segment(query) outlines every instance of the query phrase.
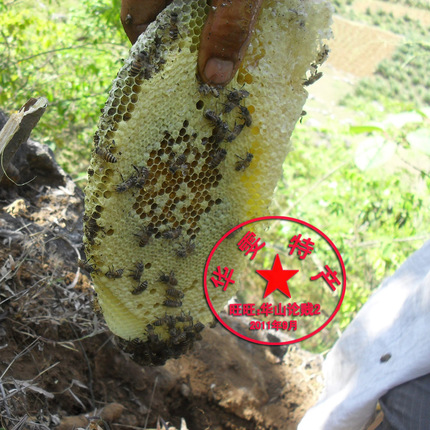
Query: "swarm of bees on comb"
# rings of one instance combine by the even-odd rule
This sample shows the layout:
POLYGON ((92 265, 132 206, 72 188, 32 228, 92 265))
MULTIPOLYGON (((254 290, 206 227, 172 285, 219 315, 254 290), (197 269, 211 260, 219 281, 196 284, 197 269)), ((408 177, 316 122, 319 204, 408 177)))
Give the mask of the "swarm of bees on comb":
MULTIPOLYGON (((81 267, 91 273, 99 304, 109 327, 120 339, 118 345, 141 365, 162 365, 168 358, 176 358, 191 348, 194 342, 201 339, 201 331, 214 319, 205 301, 202 281, 205 262, 213 246, 232 227, 251 218, 265 215, 282 170, 282 163, 289 149, 289 138, 301 113, 307 94, 303 87, 316 71, 327 48, 322 39, 330 37, 331 8, 328 2, 291 0, 283 2, 267 0, 242 67, 232 82, 224 88, 202 83, 195 74, 200 33, 209 9, 205 0, 172 1, 131 48, 130 55, 118 73, 103 110, 95 136, 85 201, 84 238, 87 260, 80 263, 81 267)), ((213 258, 210 268, 231 266, 239 274, 245 262, 234 240, 228 240, 213 258)), ((216 290, 211 298, 216 309, 221 309, 235 293, 237 283, 226 292, 216 290)))

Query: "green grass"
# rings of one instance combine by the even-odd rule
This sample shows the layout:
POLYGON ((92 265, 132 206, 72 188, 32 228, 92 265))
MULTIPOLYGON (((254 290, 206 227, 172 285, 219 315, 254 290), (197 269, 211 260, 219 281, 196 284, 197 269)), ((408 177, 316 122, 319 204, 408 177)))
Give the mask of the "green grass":
MULTIPOLYGON (((385 136, 397 142, 396 156, 378 167, 360 171, 355 162, 355 155, 367 134, 353 136, 349 130, 330 126, 326 130, 306 129, 306 123, 294 131, 295 151, 288 155, 284 168, 284 175, 278 186, 277 199, 278 212, 305 220, 319 228, 331 238, 341 253, 346 267, 347 279, 347 291, 341 311, 335 319, 318 338, 305 342, 311 349, 324 350, 330 347, 338 332, 347 325, 371 293, 385 277, 390 276, 410 254, 421 246, 426 238, 430 238, 430 219, 428 194, 430 186, 430 157, 425 154, 418 154, 426 160, 422 164, 428 168, 423 171, 414 168, 417 152, 403 143, 405 132, 418 128, 417 124, 408 125, 401 131, 388 127, 385 136)), ((424 123, 430 129, 430 122, 427 118, 424 123)))

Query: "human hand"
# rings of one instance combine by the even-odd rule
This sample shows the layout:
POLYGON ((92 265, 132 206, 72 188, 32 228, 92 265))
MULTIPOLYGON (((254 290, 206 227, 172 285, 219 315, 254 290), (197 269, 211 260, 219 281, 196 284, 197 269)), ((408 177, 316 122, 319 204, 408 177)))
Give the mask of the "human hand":
MULTIPOLYGON (((251 35, 259 14, 263 0, 212 0, 211 9, 201 35, 198 59, 198 72, 203 82, 211 84, 224 86, 233 78, 239 68, 250 41, 251 35)), ((156 17, 172 0, 122 0, 121 13, 121 21, 129 40, 134 44, 138 37, 156 17)))

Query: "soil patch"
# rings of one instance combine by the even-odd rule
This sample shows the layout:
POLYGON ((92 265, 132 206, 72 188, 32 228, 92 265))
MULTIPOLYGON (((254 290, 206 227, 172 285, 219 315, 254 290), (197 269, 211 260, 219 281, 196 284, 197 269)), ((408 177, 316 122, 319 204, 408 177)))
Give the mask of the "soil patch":
POLYGON ((372 75, 381 61, 386 58, 390 58, 397 47, 403 41, 402 37, 393 33, 363 24, 357 23, 335 15, 333 25, 334 40, 329 41, 331 51, 327 63, 337 70, 361 77, 372 75))
MULTIPOLYGON (((164 367, 140 367, 117 347, 117 341, 92 306, 94 295, 89 278, 77 268, 77 257, 81 254, 83 199, 82 193, 55 163, 51 152, 44 146, 31 141, 15 162, 16 172, 34 177, 34 163, 40 164, 40 156, 45 160, 45 167, 39 170, 36 179, 23 187, 16 187, 9 183, 0 188, 0 323, 0 427, 7 429, 46 429, 71 430, 75 428, 98 430, 155 428, 158 418, 179 428, 181 424, 191 430, 210 429, 295 429, 303 414, 316 400, 322 385, 320 374, 321 358, 293 346, 288 350, 251 344, 233 336, 220 326, 203 330, 203 340, 197 343, 193 351, 176 360, 169 360, 164 367)), ((16 177, 17 182, 24 182, 25 177, 16 177)))

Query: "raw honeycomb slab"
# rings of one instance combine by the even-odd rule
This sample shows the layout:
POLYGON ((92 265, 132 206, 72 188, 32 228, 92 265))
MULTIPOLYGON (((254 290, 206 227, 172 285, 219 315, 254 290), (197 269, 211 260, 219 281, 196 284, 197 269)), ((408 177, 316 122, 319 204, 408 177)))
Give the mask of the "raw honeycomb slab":
MULTIPOLYGON (((303 84, 317 73, 318 64, 324 61, 327 48, 322 41, 330 37, 331 7, 327 1, 266 1, 242 66, 234 80, 225 89, 202 86, 196 76, 197 53, 200 35, 208 10, 205 0, 173 1, 131 48, 130 55, 118 73, 101 116, 95 138, 86 192, 85 237, 86 252, 100 306, 110 330, 124 340, 121 346, 142 364, 163 364, 168 357, 177 357, 199 339, 203 326, 213 319, 204 297, 202 282, 204 264, 213 245, 230 228, 250 218, 266 215, 285 158, 290 148, 289 140, 307 97, 303 84)), ((211 262, 213 266, 234 266, 238 274, 244 260, 236 250, 236 241, 232 240, 223 247, 224 253, 211 262)), ((229 297, 216 293, 213 304, 219 309, 229 297)))

